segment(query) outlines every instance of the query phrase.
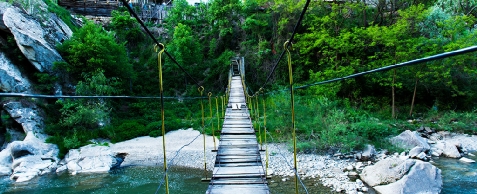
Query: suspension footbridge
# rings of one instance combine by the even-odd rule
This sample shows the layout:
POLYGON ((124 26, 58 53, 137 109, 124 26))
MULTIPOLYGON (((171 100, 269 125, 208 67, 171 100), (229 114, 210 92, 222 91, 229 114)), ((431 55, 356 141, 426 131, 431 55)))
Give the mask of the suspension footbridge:
POLYGON ((242 79, 240 76, 233 76, 231 81, 229 102, 226 111, 219 145, 212 177, 208 189, 206 193, 230 193, 230 191, 241 193, 252 193, 256 194, 265 193, 269 193, 269 189, 267 183, 265 170, 263 166, 255 133, 246 103, 242 79))

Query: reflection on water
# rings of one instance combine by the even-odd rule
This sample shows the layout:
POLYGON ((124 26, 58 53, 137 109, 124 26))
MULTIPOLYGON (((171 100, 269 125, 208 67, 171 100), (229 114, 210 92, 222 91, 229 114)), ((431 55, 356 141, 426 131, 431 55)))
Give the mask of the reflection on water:
MULTIPOLYGON (((127 167, 114 170, 108 173, 101 173, 70 175, 67 172, 60 175, 53 174, 38 177, 26 183, 14 183, 5 177, 0 180, 0 193, 4 193, 8 194, 15 193, 51 194, 78 193, 96 193, 100 194, 119 193, 141 193, 148 194, 155 193, 163 177, 162 167, 127 167)), ((208 186, 208 182, 200 182, 204 175, 202 170, 186 168, 171 168, 169 171, 169 185, 170 193, 190 194, 205 193, 208 186)), ((270 184, 271 193, 278 194, 283 194, 294 193, 294 180, 292 176, 287 182, 282 182, 280 177, 275 177, 269 180, 270 184)), ((317 179, 303 181, 310 193, 332 193, 331 189, 322 186, 317 179)), ((157 193, 165 193, 163 184, 157 193)), ((304 193, 302 188, 300 186, 300 193, 304 193)))
MULTIPOLYGON (((438 159, 434 159, 436 166, 442 170, 443 183, 443 187, 442 194, 471 194, 469 193, 477 194, 477 163, 471 163, 473 164, 464 163, 456 159, 444 158, 440 158, 438 159)), ((467 157, 468 158, 472 159, 477 161, 477 157, 467 157)))

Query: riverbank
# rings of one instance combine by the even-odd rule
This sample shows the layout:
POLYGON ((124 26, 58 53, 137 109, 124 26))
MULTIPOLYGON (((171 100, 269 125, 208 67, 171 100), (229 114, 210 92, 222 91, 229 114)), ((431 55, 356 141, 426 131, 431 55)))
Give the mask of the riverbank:
MULTIPOLYGON (((356 154, 348 154, 334 153, 330 155, 307 154, 301 153, 297 154, 298 166, 298 173, 301 179, 306 180, 305 187, 312 187, 318 185, 323 185, 331 189, 330 191, 350 193, 368 192, 372 189, 364 184, 358 176, 359 176, 365 167, 374 165, 378 162, 385 159, 408 160, 415 160, 416 164, 422 160, 413 159, 410 153, 406 152, 398 153, 389 153, 385 150, 376 151, 372 150, 374 156, 366 161, 360 161, 356 159, 356 154)), ((155 166, 163 164, 162 143, 162 137, 153 138, 151 137, 139 137, 134 139, 105 146, 105 142, 98 141, 96 145, 89 145, 81 148, 79 152, 93 157, 97 154, 105 153, 104 149, 108 149, 112 155, 123 155, 124 159, 118 167, 139 166, 155 166), (104 150, 99 152, 94 150, 104 150)), ((197 131, 192 129, 172 131, 166 134, 166 149, 168 165, 171 167, 183 167, 199 169, 204 169, 204 137, 197 131)), ((288 183, 294 180, 293 161, 293 154, 286 144, 270 143, 263 146, 264 148, 268 147, 269 161, 268 174, 275 177, 270 183, 271 186, 284 182, 288 183)), ((477 136, 473 136, 460 134, 449 134, 445 133, 444 140, 438 141, 452 142, 456 142, 460 143, 461 150, 465 149, 469 156, 474 156, 477 146, 477 136)), ((213 138, 210 136, 205 136, 206 146, 206 157, 208 174, 210 175, 214 165, 215 157, 215 153, 210 151, 214 148, 213 138)), ((423 162, 434 164, 434 160, 438 160, 439 156, 430 158, 430 152, 428 155, 430 162, 423 162)), ((261 152, 264 166, 266 163, 265 152, 261 152)), ((216 145, 218 148, 219 142, 216 138, 216 145)), ((70 173, 75 174, 69 169, 70 173)), ((441 164, 438 166, 445 166, 441 164)))

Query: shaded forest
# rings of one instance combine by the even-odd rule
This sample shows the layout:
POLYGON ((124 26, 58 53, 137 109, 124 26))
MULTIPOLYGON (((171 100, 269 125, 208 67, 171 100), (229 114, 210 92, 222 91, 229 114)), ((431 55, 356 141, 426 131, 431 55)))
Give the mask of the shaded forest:
MULTIPOLYGON (((297 91, 299 146, 303 151, 320 149, 341 148, 351 150, 367 143, 376 143, 389 136, 404 130, 426 125, 446 130, 475 133, 477 129, 475 118, 477 96, 476 53, 464 55, 373 74, 330 84, 311 87, 297 91), (454 125, 455 118, 462 119, 458 126, 454 125)), ((427 0, 352 0, 346 1, 312 1, 298 30, 291 51, 295 85, 300 86, 471 46, 476 44, 477 1, 427 0)), ((214 97, 224 95, 227 83, 230 59, 236 56, 244 56, 246 63, 246 82, 252 93, 258 91, 266 79, 283 49, 283 43, 289 39, 306 1, 290 0, 212 0, 207 4, 189 5, 185 0, 174 0, 174 6, 163 23, 146 23, 175 59, 214 97)), ((108 95, 159 96, 157 60, 154 45, 134 18, 124 9, 113 12, 111 23, 103 27, 89 21, 75 31, 73 37, 57 47, 65 60, 55 64, 57 75, 39 75, 42 93, 51 93, 53 81, 65 85, 63 93, 74 95, 108 95)), ((130 100, 81 99, 77 100, 59 100, 45 105, 50 121, 46 132, 52 135, 49 141, 58 144, 64 151, 84 145, 94 138, 106 138, 116 142, 144 135, 158 136, 160 132, 160 105, 158 100, 130 100)), ((163 65, 165 95, 177 98, 166 102, 166 129, 171 130, 187 127, 200 128, 200 100, 190 100, 186 97, 199 97, 196 84, 170 60, 166 58, 163 65)), ((279 91, 285 89, 288 82, 288 71, 283 59, 265 89, 267 106, 272 108, 267 125, 276 141, 287 141, 289 132, 287 94, 279 91)), ((260 121, 256 125, 262 126, 264 122, 260 121)))

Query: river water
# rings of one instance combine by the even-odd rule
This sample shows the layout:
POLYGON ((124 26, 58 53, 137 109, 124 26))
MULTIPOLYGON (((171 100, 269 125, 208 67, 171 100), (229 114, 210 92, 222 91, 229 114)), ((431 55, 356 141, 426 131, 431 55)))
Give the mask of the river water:
MULTIPOLYGON (((158 188, 163 177, 162 167, 127 167, 113 170, 108 173, 97 173, 72 175, 65 173, 58 175, 54 173, 38 177, 26 183, 15 183, 11 181, 6 177, 0 178, 0 193, 10 194, 15 193, 44 194, 79 194, 83 193, 94 194, 136 193, 137 194, 165 193, 163 184, 158 190, 158 188)), ((434 159, 435 165, 441 169, 443 178, 444 185, 442 193, 446 194, 465 193, 477 193, 477 163, 469 164, 463 163, 455 159, 441 158, 439 159, 434 159)), ((203 171, 198 169, 182 168, 171 168, 169 171, 169 185, 170 193, 189 194, 205 193, 208 186, 208 182, 200 182, 204 175, 203 171)), ((287 194, 295 193, 293 178, 283 183, 280 177, 275 177, 268 181, 272 193, 287 194)), ((309 193, 317 194, 320 193, 333 193, 330 188, 324 187, 318 183, 318 179, 303 181, 309 193)), ((300 186, 300 193, 305 193, 303 189, 300 186)), ((477 160, 477 157, 468 157, 472 159, 477 160)))
MULTIPOLYGON (((140 194, 165 193, 163 184, 158 190, 160 183, 163 178, 162 167, 124 167, 126 168, 115 169, 108 173, 96 173, 71 175, 64 173, 60 175, 53 174, 38 177, 26 183, 14 183, 5 177, 0 180, 0 193, 10 194, 15 193, 44 194, 83 194, 102 194, 129 193, 140 194)), ((186 168, 171 168, 168 173, 169 175, 169 185, 170 193, 189 194, 205 193, 208 186, 208 182, 200 182, 204 175, 202 170, 186 168)), ((278 177, 274 177, 270 182, 271 193, 294 193, 294 179, 284 182, 278 177)), ((318 183, 318 179, 313 180, 306 180, 304 183, 310 193, 332 193, 330 188, 324 187, 318 183)), ((304 193, 304 189, 300 188, 300 193, 304 193)))
MULTIPOLYGON (((445 158, 441 158, 437 159, 432 159, 436 162, 433 164, 442 170, 443 182, 443 187, 442 194, 477 194, 477 163, 473 163, 469 164, 468 163, 464 163, 456 159, 445 158)), ((477 161, 477 156, 466 156, 466 157, 477 161)))

